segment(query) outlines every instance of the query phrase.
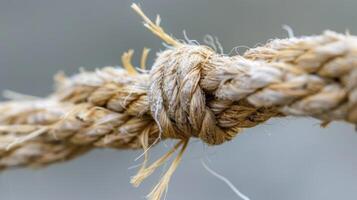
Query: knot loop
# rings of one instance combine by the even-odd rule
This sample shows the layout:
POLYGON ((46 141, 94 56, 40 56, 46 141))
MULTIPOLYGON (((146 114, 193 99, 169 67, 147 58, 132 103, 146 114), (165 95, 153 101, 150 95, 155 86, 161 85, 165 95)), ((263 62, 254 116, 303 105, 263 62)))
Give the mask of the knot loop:
POLYGON ((198 137, 207 143, 213 145, 222 143, 232 138, 231 134, 225 133, 217 124, 215 115, 206 104, 207 97, 200 85, 202 73, 207 67, 208 61, 215 51, 205 46, 183 45, 179 47, 167 50, 159 54, 151 72, 151 81, 149 91, 149 97, 152 115, 157 123, 164 137, 177 138, 183 138, 198 137))

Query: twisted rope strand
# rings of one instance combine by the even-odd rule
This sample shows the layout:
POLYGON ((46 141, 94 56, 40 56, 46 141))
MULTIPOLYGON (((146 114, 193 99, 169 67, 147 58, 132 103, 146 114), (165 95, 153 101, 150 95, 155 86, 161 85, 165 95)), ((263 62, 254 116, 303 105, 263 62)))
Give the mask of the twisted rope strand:
MULTIPOLYGON (((62 74, 56 75, 57 89, 52 95, 44 99, 14 100, 0 104, 0 168, 24 166, 41 166, 74 158, 95 148, 145 149, 145 160, 137 176, 133 178, 132 183, 137 185, 165 161, 181 146, 181 150, 166 174, 150 194, 150 199, 159 200, 181 158, 190 137, 195 137, 211 145, 218 145, 230 140, 244 128, 252 127, 264 122, 272 117, 293 116, 313 117, 322 120, 324 124, 333 121, 345 121, 357 126, 357 36, 339 34, 329 31, 317 36, 273 40, 266 45, 248 50, 243 56, 238 55, 230 57, 217 53, 207 46, 186 44, 181 43, 165 33, 159 25, 160 19, 154 23, 149 20, 137 6, 132 7, 144 18, 145 26, 172 47, 158 54, 154 64, 150 72, 138 73, 130 61, 133 54, 131 49, 121 57, 125 68, 105 67, 92 72, 83 71, 71 77, 66 77, 62 74), (182 141, 152 165, 147 166, 147 150, 161 139, 180 139, 182 141)), ((144 50, 140 66, 144 70, 148 50, 144 50)))

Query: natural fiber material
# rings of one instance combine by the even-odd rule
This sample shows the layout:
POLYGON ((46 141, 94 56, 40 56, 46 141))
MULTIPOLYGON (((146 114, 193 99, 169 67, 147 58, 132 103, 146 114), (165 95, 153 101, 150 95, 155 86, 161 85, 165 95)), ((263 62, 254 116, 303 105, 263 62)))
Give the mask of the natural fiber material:
MULTIPOLYGON (((103 147, 123 149, 132 149, 143 148, 146 152, 150 146, 164 139, 178 139, 182 140, 173 149, 151 166, 146 166, 147 158, 145 153, 145 161, 137 176, 133 178, 133 184, 137 185, 170 157, 178 148, 182 149, 165 176, 150 195, 151 199, 159 199, 179 162, 190 138, 195 137, 211 145, 218 145, 230 140, 244 128, 256 126, 273 117, 292 116, 314 117, 321 120, 325 124, 331 121, 343 121, 357 125, 357 37, 339 34, 329 31, 317 36, 273 40, 266 45, 248 50, 243 56, 228 56, 217 53, 208 46, 187 44, 174 39, 165 33, 159 25, 160 18, 153 24, 135 4, 133 8, 143 17, 146 27, 172 47, 158 54, 154 64, 149 72, 138 73, 130 61, 134 51, 125 52, 122 58, 125 69, 110 67, 101 68, 93 72, 83 71, 69 78, 61 74, 56 76, 57 90, 46 99, 14 100, 0 104, 0 168, 23 166, 42 166, 76 157, 92 149, 103 147)), ((148 50, 144 49, 141 65, 144 70, 148 50)))

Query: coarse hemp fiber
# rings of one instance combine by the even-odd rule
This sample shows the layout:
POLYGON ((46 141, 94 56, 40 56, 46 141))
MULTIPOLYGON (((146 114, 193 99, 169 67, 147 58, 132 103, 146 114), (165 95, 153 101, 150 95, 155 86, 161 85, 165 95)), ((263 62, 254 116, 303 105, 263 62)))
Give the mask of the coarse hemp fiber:
POLYGON ((145 71, 145 62, 149 49, 144 49, 141 64, 141 70, 137 70, 130 62, 133 53, 132 49, 122 55, 123 68, 105 67, 92 72, 83 71, 69 78, 60 73, 56 77, 56 91, 46 98, 13 100, 0 104, 0 168, 4 169, 14 167, 26 166, 37 167, 72 159, 95 148, 144 149, 144 161, 137 175, 133 177, 132 183, 137 186, 178 151, 170 167, 148 197, 154 200, 160 199, 166 189, 171 176, 178 166, 190 138, 197 138, 210 145, 218 145, 230 140, 245 128, 254 127, 273 117, 297 116, 318 118, 325 125, 332 121, 344 121, 357 126, 357 36, 328 31, 316 36, 273 40, 262 46, 250 49, 242 55, 230 56, 217 53, 208 46, 190 44, 175 39, 164 32, 160 25, 160 17, 154 22, 147 18, 138 6, 133 4, 133 9, 143 18, 145 26, 167 44, 168 48, 158 54, 150 71, 145 71), (179 139, 178 143, 164 155, 152 164, 148 165, 148 148, 164 139, 179 139))

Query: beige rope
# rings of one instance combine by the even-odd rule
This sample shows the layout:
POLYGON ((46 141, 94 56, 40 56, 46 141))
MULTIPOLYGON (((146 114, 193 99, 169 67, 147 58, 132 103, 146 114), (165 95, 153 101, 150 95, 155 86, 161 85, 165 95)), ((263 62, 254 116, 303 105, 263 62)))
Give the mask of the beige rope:
POLYGON ((344 121, 357 126, 357 36, 343 35, 328 31, 321 35, 308 37, 274 40, 263 46, 248 50, 244 55, 231 57, 217 53, 207 46, 184 44, 166 34, 159 24, 160 18, 153 24, 134 3, 133 8, 143 17, 146 27, 172 47, 158 54, 153 67, 149 72, 145 72, 145 61, 149 50, 144 49, 141 61, 141 73, 130 63, 134 52, 130 50, 122 56, 123 65, 126 69, 107 67, 91 72, 83 71, 71 77, 66 77, 62 74, 56 75, 57 89, 52 95, 44 99, 14 100, 0 104, 0 168, 24 166, 41 166, 74 158, 94 148, 145 149, 145 160, 137 176, 133 177, 132 183, 137 186, 158 167, 167 161, 181 147, 180 151, 165 175, 149 196, 150 199, 159 199, 166 188, 171 176, 177 167, 190 138, 195 137, 211 145, 218 145, 230 140, 244 128, 252 127, 264 122, 272 117, 293 116, 313 117, 322 120, 323 124, 333 121, 344 121), (147 150, 154 144, 166 138, 181 140, 176 146, 152 165, 147 166, 147 150))

